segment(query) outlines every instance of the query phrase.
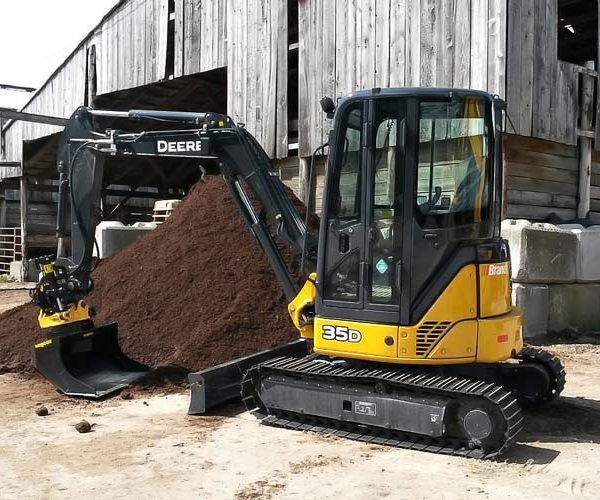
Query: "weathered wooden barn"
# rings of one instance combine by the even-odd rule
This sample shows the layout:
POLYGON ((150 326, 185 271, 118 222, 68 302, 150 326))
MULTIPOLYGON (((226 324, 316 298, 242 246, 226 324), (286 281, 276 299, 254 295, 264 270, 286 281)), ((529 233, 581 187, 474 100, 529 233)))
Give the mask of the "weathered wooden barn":
MULTIPOLYGON (((539 219, 556 216, 566 220, 587 216, 600 221, 600 144, 598 74, 598 2, 587 0, 124 0, 117 4, 75 49, 30 99, 22 111, 65 118, 81 105, 114 109, 145 108, 224 112, 244 123, 266 149, 284 180, 303 197, 307 194, 311 152, 325 140, 331 123, 320 110, 319 99, 324 96, 340 97, 359 89, 375 87, 433 86, 484 89, 504 97, 508 103, 506 154, 506 216, 539 219)), ((27 257, 53 247, 55 152, 60 126, 10 120, 3 126, 0 139, 1 227, 20 228, 27 257)), ((147 160, 124 163, 112 159, 107 166, 103 217, 130 220, 147 216, 150 198, 182 196, 199 175, 197 170, 184 165, 147 160)), ((319 157, 316 186, 318 207, 324 161, 319 157)))

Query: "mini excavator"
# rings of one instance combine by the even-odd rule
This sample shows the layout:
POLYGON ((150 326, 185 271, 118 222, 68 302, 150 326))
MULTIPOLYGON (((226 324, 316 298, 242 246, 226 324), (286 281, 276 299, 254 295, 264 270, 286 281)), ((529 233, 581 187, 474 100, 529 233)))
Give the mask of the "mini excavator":
POLYGON ((40 281, 32 297, 40 309, 39 325, 47 332, 47 340, 34 347, 34 365, 64 393, 101 398, 144 375, 146 368, 125 356, 119 349, 115 324, 96 327, 85 298, 93 286, 91 278, 94 234, 102 185, 104 160, 111 156, 173 157, 198 160, 205 174, 222 176, 249 228, 265 254, 289 301, 289 314, 302 339, 285 349, 266 351, 222 366, 190 382, 204 384, 200 406, 208 405, 209 395, 236 393, 264 424, 283 428, 326 432, 352 439, 426 451, 480 458, 497 457, 515 440, 524 423, 521 408, 541 406, 557 398, 565 384, 565 372, 559 360, 548 351, 523 345, 520 311, 511 305, 509 248, 500 235, 502 196, 502 139, 505 102, 482 91, 420 88, 362 90, 336 102, 323 98, 322 108, 334 121, 328 143, 329 152, 318 235, 308 230, 258 142, 243 126, 220 114, 139 110, 124 112, 78 108, 70 119, 62 135, 58 154, 59 194, 57 257, 39 259, 40 281), (162 130, 126 131, 117 129, 99 130, 95 121, 102 117, 161 124, 162 130), (290 246, 307 277, 299 289, 276 244, 277 238, 290 246), (71 209, 71 253, 65 249, 67 205, 71 209))

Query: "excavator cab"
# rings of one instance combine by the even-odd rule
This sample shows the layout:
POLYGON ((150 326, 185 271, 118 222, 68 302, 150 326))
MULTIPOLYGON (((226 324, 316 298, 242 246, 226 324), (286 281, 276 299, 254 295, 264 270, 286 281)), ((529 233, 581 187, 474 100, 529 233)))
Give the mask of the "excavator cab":
POLYGON ((355 93, 337 107, 327 174, 327 185, 324 195, 317 276, 316 312, 314 342, 315 352, 399 363, 467 362, 475 360, 481 349, 478 338, 485 330, 485 317, 507 315, 505 327, 510 339, 489 355, 501 360, 522 349, 518 319, 512 313, 508 272, 490 278, 485 272, 490 264, 508 271, 508 252, 506 243, 500 238, 502 102, 483 92, 435 89, 375 90, 355 93), (347 328, 349 323, 369 342, 342 342, 321 334, 324 328, 347 328), (444 325, 455 327, 462 322, 460 338, 444 346, 444 355, 432 352, 438 333, 445 333, 444 325), (477 280, 485 288, 485 297, 477 293, 477 280))

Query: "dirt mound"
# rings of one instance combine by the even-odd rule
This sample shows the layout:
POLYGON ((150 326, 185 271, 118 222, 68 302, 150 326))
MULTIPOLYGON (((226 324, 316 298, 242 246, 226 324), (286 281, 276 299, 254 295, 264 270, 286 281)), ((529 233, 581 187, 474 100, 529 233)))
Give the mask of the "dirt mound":
MULTIPOLYGON (((188 370, 200 369, 293 340, 298 336, 287 313, 285 297, 261 250, 248 231, 221 178, 211 177, 195 186, 184 202, 166 222, 145 238, 102 262, 93 274, 97 289, 89 296, 89 302, 98 309, 97 325, 110 321, 118 321, 122 348, 129 356, 154 368, 175 364, 188 370)), ((37 309, 29 304, 0 315, 0 371, 31 371, 30 355, 33 342, 43 338, 36 321, 37 309)))

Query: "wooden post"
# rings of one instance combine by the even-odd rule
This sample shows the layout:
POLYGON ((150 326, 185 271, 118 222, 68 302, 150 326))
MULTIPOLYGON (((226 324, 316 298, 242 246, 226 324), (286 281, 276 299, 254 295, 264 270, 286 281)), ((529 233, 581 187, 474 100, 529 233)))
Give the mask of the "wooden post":
POLYGON ((94 106, 94 102, 96 98, 97 90, 96 56, 96 48, 94 44, 93 44, 88 47, 87 52, 87 64, 86 87, 86 105, 92 107, 94 106))
MULTIPOLYGON (((26 276, 25 277, 26 264, 25 266, 27 256, 26 251, 27 223, 27 179, 23 174, 20 178, 20 204, 21 226, 21 244, 22 258, 23 280, 26 276)), ((23 168, 21 166, 21 171, 23 168)))
MULTIPOLYGON (((583 219, 587 217, 590 210, 590 195, 591 165, 593 138, 579 135, 579 183, 578 194, 577 219, 583 219)), ((592 127, 593 113, 594 77, 584 73, 582 75, 582 91, 580 117, 580 129, 584 132, 590 131, 592 127)), ((589 69, 594 70, 595 66, 595 61, 587 61, 584 66, 589 69)))
POLYGON ((0 189, 0 227, 4 228, 7 224, 7 212, 6 193, 6 189, 2 183, 2 187, 0 189))
POLYGON ((299 191, 298 195, 301 201, 306 204, 308 200, 310 186, 309 186, 311 157, 299 157, 299 191))

